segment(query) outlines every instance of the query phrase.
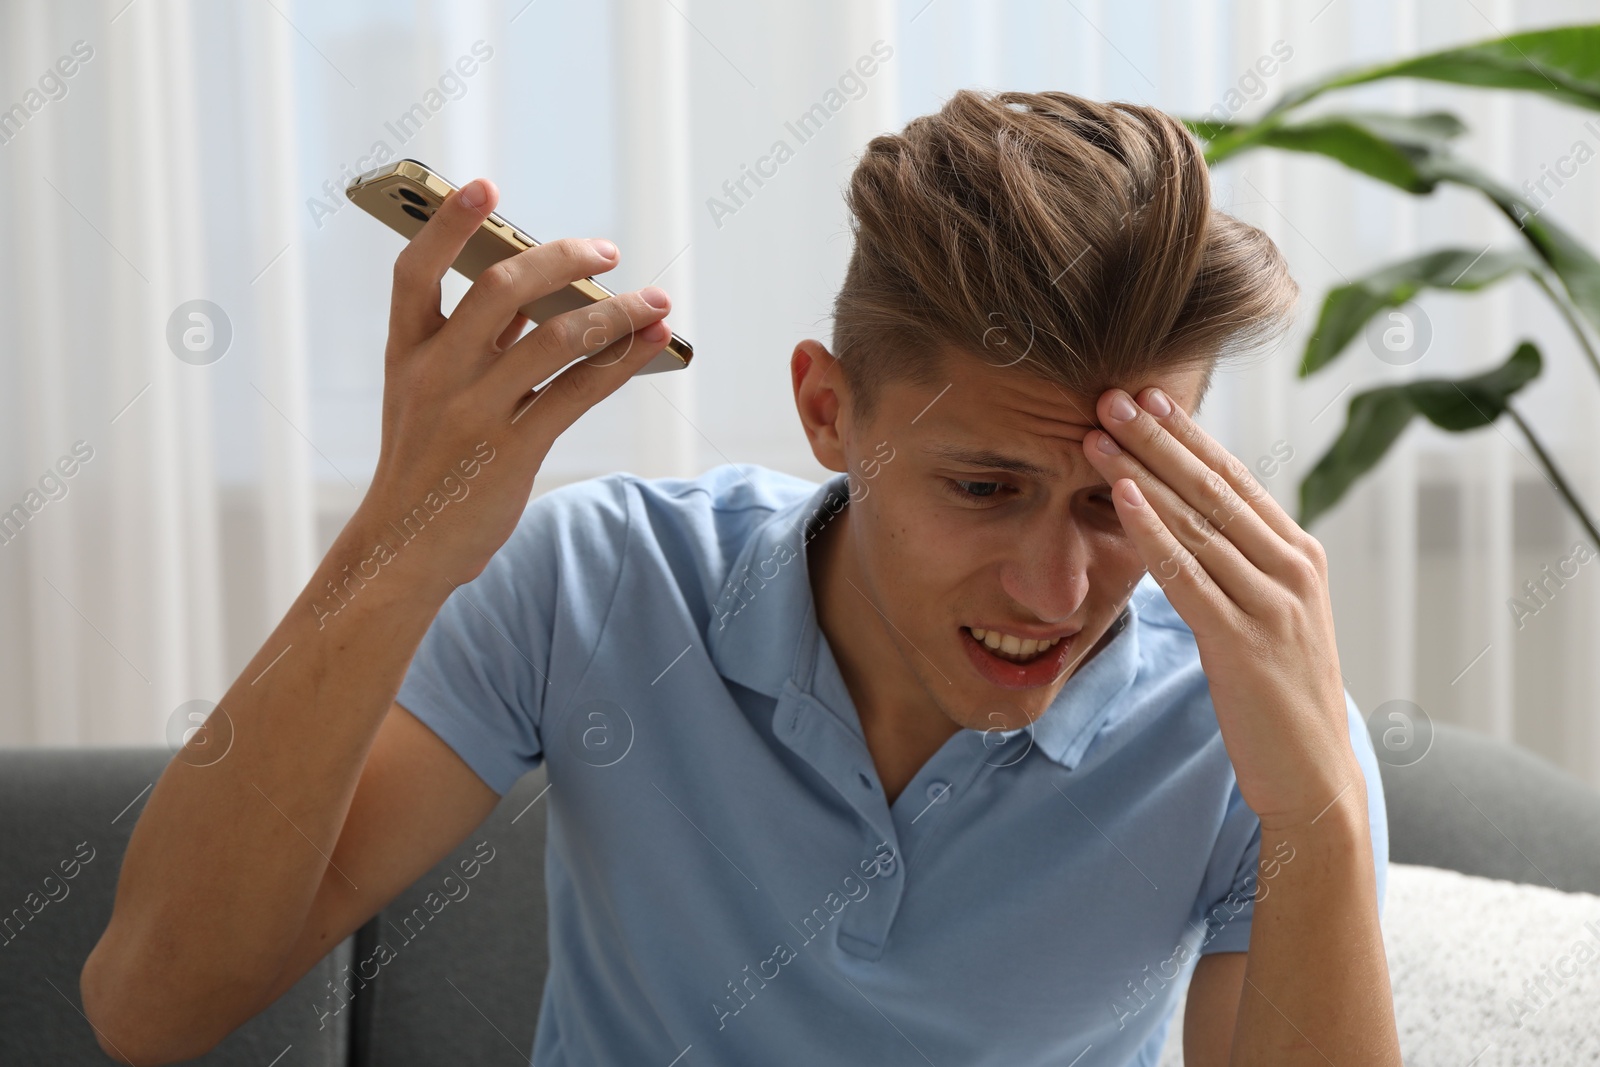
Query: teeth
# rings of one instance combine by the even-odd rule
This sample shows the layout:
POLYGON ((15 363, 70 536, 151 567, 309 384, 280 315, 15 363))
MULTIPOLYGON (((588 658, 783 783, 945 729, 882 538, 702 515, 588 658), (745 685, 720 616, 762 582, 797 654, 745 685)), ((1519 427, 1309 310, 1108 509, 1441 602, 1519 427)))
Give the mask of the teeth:
POLYGON ((1062 639, 1058 638, 1045 641, 1028 638, 1024 639, 994 631, 973 627, 968 630, 974 638, 991 650, 1020 659, 1026 659, 1046 650, 1058 643, 1062 639))

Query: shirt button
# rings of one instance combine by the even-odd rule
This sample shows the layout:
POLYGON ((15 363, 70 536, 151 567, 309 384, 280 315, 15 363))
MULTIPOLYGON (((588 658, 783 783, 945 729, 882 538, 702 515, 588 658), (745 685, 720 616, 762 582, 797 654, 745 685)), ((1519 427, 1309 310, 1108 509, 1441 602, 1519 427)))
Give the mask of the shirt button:
POLYGON ((948 797, 950 787, 949 783, 935 779, 928 784, 926 792, 927 798, 930 803, 940 803, 945 801, 948 797))
POLYGON ((886 877, 892 876, 896 873, 897 865, 896 855, 892 854, 884 858, 877 860, 879 876, 886 877))

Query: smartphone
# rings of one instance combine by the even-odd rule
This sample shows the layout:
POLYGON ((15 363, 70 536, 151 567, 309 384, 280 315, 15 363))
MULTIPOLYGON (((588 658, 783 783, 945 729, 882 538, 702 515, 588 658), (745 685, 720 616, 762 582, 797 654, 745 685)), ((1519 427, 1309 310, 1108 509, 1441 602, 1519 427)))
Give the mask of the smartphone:
MULTIPOLYGON (((405 159, 361 174, 345 189, 348 199, 409 240, 457 187, 417 160, 405 159)), ((541 244, 492 212, 468 241, 452 266, 471 281, 491 264, 541 244)), ((518 309, 536 324, 562 313, 590 305, 617 294, 587 276, 518 309)), ((673 333, 664 349, 637 373, 644 374, 685 369, 693 358, 690 342, 673 333)))

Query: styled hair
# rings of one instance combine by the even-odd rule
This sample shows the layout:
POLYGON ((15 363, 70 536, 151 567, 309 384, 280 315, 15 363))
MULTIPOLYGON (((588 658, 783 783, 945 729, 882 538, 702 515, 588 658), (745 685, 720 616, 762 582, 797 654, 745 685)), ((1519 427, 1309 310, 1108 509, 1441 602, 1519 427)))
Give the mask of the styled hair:
POLYGON ((1198 143, 1179 120, 1151 108, 1125 103, 1100 103, 1060 92, 979 92, 962 89, 936 113, 911 119, 902 132, 873 137, 854 170, 845 197, 851 213, 854 248, 834 306, 833 352, 842 365, 858 418, 870 419, 881 384, 898 378, 932 384, 948 351, 1039 375, 1074 393, 1093 397, 1113 385, 1134 385, 1156 369, 1203 365, 1206 379, 1219 357, 1274 339, 1287 325, 1299 290, 1280 251, 1263 232, 1212 207, 1208 169, 1198 143))

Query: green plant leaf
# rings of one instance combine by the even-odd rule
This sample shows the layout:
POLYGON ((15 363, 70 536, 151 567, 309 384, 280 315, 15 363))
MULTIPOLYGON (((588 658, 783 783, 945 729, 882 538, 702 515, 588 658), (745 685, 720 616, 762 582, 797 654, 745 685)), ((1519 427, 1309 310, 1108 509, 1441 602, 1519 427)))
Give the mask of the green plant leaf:
POLYGON ((1413 193, 1431 192, 1438 179, 1425 166, 1432 157, 1447 151, 1448 143, 1465 131, 1464 123, 1447 111, 1411 116, 1372 112, 1331 113, 1302 123, 1264 122, 1249 126, 1188 120, 1189 128, 1206 141, 1205 158, 1212 166, 1251 148, 1266 147, 1323 155, 1413 193))
POLYGON ((1430 193, 1442 181, 1478 190, 1501 210, 1561 281, 1573 305, 1595 330, 1600 331, 1600 262, 1584 244, 1543 213, 1541 206, 1452 153, 1449 142, 1460 131, 1460 122, 1442 112, 1410 117, 1375 113, 1356 112, 1331 114, 1299 124, 1265 122, 1243 128, 1229 124, 1210 124, 1218 137, 1205 148, 1210 163, 1250 149, 1266 147, 1321 155, 1414 194, 1430 193))
POLYGON ((1291 151, 1324 155, 1337 160, 1352 169, 1415 194, 1430 193, 1436 184, 1425 167, 1428 150, 1391 141, 1375 135, 1355 122, 1329 119, 1301 125, 1276 127, 1265 131, 1255 143, 1291 151))
POLYGON ((1463 379, 1427 379, 1376 388, 1356 395, 1350 402, 1345 427, 1300 485, 1300 524, 1306 527, 1334 506, 1360 477, 1376 466, 1417 414, 1449 432, 1459 432, 1488 426, 1505 412, 1512 396, 1540 373, 1543 361, 1536 346, 1524 340, 1501 366, 1463 379))
POLYGON ((1542 368, 1542 359, 1538 347, 1524 340, 1502 365, 1480 374, 1457 380, 1425 379, 1409 383, 1404 388, 1417 412, 1443 430, 1454 432, 1477 429, 1492 423, 1503 414, 1512 396, 1538 376, 1542 368))
POLYGON ((1346 425, 1339 436, 1300 484, 1300 525, 1307 527, 1340 500, 1354 482, 1376 465, 1409 424, 1416 411, 1401 386, 1390 386, 1358 394, 1350 401, 1346 425))
POLYGON ((1507 89, 1537 93, 1574 106, 1600 110, 1600 25, 1590 24, 1535 30, 1393 62, 1346 70, 1287 92, 1269 109, 1268 116, 1279 115, 1331 90, 1397 77, 1416 78, 1484 88, 1507 89))
POLYGON ((1458 248, 1439 250, 1392 264, 1330 291, 1322 304, 1316 327, 1308 341, 1298 374, 1304 378, 1332 362, 1360 334, 1374 316, 1389 308, 1400 307, 1424 289, 1475 291, 1515 273, 1539 271, 1542 261, 1523 249, 1484 252, 1458 248))
POLYGON ((1450 182, 1479 190, 1499 208, 1559 278, 1573 304, 1594 329, 1600 330, 1600 262, 1586 245, 1543 213, 1541 207, 1474 166, 1447 153, 1441 153, 1430 160, 1428 165, 1437 180, 1450 182))

